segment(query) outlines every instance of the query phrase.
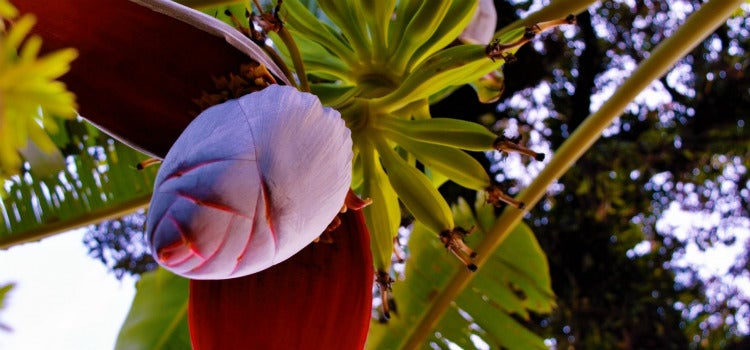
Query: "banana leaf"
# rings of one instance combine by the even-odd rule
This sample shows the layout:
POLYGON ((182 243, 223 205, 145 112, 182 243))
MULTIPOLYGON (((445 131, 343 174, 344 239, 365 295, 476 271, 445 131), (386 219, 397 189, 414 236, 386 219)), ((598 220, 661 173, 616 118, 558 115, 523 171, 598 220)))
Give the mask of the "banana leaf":
POLYGON ((188 309, 187 293, 189 281, 163 269, 157 270, 144 274, 137 285, 137 293, 129 313, 118 337, 115 348, 119 350, 138 350, 143 349, 162 350, 171 349, 178 350, 191 348, 186 314, 188 309))
MULTIPOLYGON (((427 348, 434 346, 447 349, 451 343, 466 348, 477 348, 476 342, 487 344, 492 348, 523 349, 546 349, 542 339, 523 324, 534 314, 550 313, 555 304, 546 256, 538 244, 531 229, 522 223, 516 227, 505 241, 479 270, 473 280, 450 305, 448 310, 428 336, 425 344, 409 344, 429 305, 435 302, 435 296, 446 287, 452 276, 466 267, 456 259, 446 259, 447 251, 437 238, 425 227, 417 224, 412 231, 409 242, 409 254, 403 280, 393 284, 393 297, 396 308, 387 324, 373 320, 367 345, 367 349, 399 349, 416 347, 427 348)), ((495 221, 494 208, 485 202, 480 193, 474 209, 462 198, 452 208, 458 226, 476 229, 467 237, 467 245, 480 241, 495 221)))
POLYGON ((136 169, 137 164, 148 157, 94 128, 91 124, 79 119, 60 122, 59 131, 53 138, 65 157, 65 168, 49 176, 36 176, 28 171, 5 181, 5 195, 0 202, 0 248, 23 242, 35 240, 63 231, 123 215, 146 206, 151 196, 156 169, 148 168, 141 171, 136 169))

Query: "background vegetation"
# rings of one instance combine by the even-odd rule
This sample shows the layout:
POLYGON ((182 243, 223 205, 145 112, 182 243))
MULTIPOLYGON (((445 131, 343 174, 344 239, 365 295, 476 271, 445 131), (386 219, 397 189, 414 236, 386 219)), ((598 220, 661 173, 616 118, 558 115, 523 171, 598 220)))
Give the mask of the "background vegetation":
MULTIPOLYGON (((532 311, 525 320, 516 313, 510 316, 541 335, 548 347, 591 349, 739 349, 747 346, 750 318, 748 281, 750 277, 750 174, 750 137, 746 118, 750 113, 750 55, 750 20, 742 13, 738 13, 643 93, 576 164, 548 192, 525 218, 548 261, 551 285, 556 298, 556 308, 546 305, 532 311), (692 250, 710 250, 726 246, 740 247, 739 254, 723 275, 706 275, 700 267, 684 259, 692 250), (683 222, 665 220, 678 211, 683 222)), ((462 88, 431 108, 433 117, 458 117, 481 123, 506 136, 522 136, 531 148, 548 154, 557 149, 584 120, 601 105, 657 44, 668 38, 703 1, 620 0, 596 5, 577 17, 578 25, 549 34, 518 51, 516 61, 504 66, 505 92, 497 103, 479 104, 471 87, 462 88)), ((43 192, 72 194, 50 202, 52 207, 68 197, 93 210, 105 203, 123 207, 104 216, 141 207, 148 196, 149 177, 138 175, 131 182, 146 190, 129 195, 101 185, 101 178, 133 177, 114 164, 120 161, 133 165, 141 157, 112 140, 73 121, 65 121, 69 137, 55 140, 66 156, 73 156, 79 171, 55 178, 30 180, 31 174, 7 181, 6 213, 23 212, 35 204, 22 198, 48 198, 43 192)), ((138 243, 142 233, 142 213, 91 226, 85 240, 93 257, 102 261, 117 274, 139 274, 156 266, 138 243)), ((527 163, 516 157, 498 158, 493 154, 474 154, 512 194, 527 186, 545 164, 527 163)), ((536 1, 495 1, 500 29, 540 6, 536 1)), ((439 189, 453 203, 473 203, 476 194, 449 183, 439 189)), ((487 208, 468 210, 457 205, 465 217, 488 215, 487 208)), ((6 216, 5 224, 9 230, 24 224, 6 216)), ((433 335, 430 339, 434 347, 446 347, 444 339, 433 335)), ((48 210, 37 215, 42 222, 48 210)))

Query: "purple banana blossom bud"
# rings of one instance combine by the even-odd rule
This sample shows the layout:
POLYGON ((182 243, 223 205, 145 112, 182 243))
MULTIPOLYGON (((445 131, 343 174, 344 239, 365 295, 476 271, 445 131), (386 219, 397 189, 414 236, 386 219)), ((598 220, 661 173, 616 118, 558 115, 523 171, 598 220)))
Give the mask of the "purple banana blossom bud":
POLYGON ((175 273, 193 279, 223 279, 243 276, 263 270, 288 258, 306 246, 321 234, 341 209, 351 183, 352 143, 350 132, 336 110, 322 107, 316 96, 286 86, 272 85, 262 90, 210 108, 199 115, 180 136, 165 158, 157 177, 148 217, 148 238, 154 255, 160 264, 175 273))
POLYGON ((475 13, 471 21, 459 37, 462 42, 470 44, 487 44, 491 42, 494 36, 497 22, 497 12, 493 0, 479 0, 479 3, 475 13))

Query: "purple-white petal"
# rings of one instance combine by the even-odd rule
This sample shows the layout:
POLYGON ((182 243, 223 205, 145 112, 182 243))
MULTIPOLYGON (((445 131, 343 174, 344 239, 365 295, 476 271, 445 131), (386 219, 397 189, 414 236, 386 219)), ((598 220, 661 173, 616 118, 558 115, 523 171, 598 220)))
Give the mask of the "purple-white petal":
POLYGON ((493 39, 497 22, 497 13, 493 0, 479 0, 479 3, 472 19, 459 37, 459 39, 465 43, 474 44, 489 44, 493 39))
POLYGON ((303 248, 321 234, 341 209, 351 181, 352 142, 349 131, 337 111, 323 107, 315 96, 287 86, 273 85, 263 90, 207 109, 192 122, 169 151, 158 173, 148 221, 148 238, 155 256, 162 265, 176 273, 194 279, 220 279, 244 276, 262 270, 288 258, 303 248))

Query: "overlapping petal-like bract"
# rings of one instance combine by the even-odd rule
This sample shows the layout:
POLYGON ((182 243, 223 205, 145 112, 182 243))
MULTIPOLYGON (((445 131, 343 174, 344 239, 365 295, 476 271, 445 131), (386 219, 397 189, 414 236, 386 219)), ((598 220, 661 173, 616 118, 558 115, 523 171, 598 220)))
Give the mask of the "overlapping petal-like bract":
POLYGON ((475 13, 471 21, 458 38, 463 42, 473 44, 487 44, 492 40, 495 33, 495 29, 497 22, 497 12, 493 0, 479 0, 479 3, 475 13))
POLYGON ((341 209, 351 181, 352 144, 350 133, 337 111, 323 107, 314 95, 302 93, 291 87, 272 85, 265 89, 210 108, 199 115, 182 134, 167 154, 157 177, 148 220, 148 238, 153 252, 159 263, 175 273, 194 279, 220 279, 238 277, 260 271, 290 257, 318 237, 341 209))

